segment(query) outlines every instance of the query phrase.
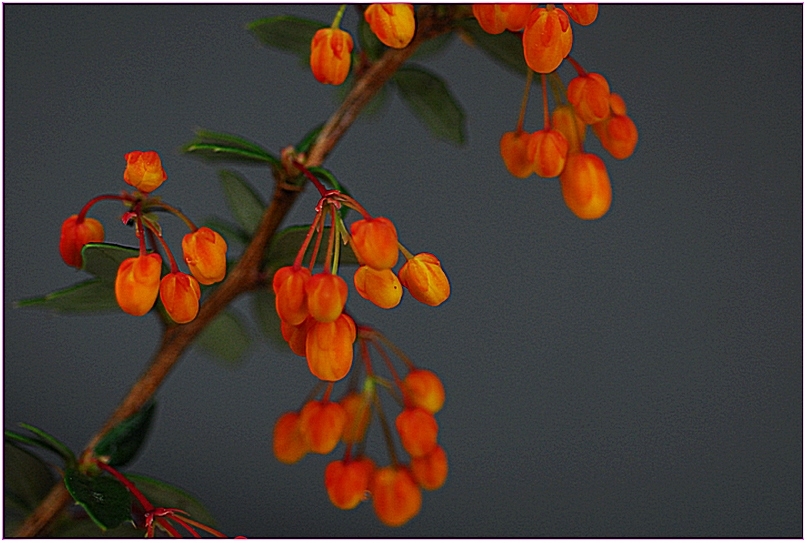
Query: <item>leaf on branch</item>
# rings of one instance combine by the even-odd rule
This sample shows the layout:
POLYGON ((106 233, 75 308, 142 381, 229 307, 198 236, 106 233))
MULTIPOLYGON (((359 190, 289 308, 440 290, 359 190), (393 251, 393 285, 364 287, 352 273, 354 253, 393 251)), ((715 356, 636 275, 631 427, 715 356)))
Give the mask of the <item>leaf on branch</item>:
POLYGON ((522 41, 518 35, 507 31, 497 35, 489 34, 481 28, 474 17, 457 22, 472 44, 480 48, 497 62, 521 76, 526 76, 528 67, 524 59, 524 53, 522 41))
POLYGON ((120 264, 127 258, 135 257, 139 255, 139 250, 135 248, 105 243, 89 243, 82 248, 83 270, 108 283, 114 284, 120 264))
POLYGON ((174 486, 149 477, 127 473, 125 475, 147 498, 155 507, 176 508, 186 512, 194 520, 211 527, 215 527, 216 523, 214 519, 203 505, 195 498, 186 492, 174 486))
POLYGON ((20 426, 33 433, 36 437, 26 436, 7 430, 4 432, 5 438, 15 440, 19 442, 45 449, 54 453, 61 457, 65 461, 65 466, 70 467, 76 465, 76 458, 73 452, 64 444, 55 437, 36 427, 25 423, 20 423, 20 426))
POLYGON ((219 171, 221 185, 230 210, 239 225, 251 236, 260 222, 264 211, 265 205, 261 198, 251 185, 238 173, 228 170, 219 171))
MULTIPOLYGON (((292 265, 300 249, 310 227, 311 226, 294 226, 286 228, 275 235, 265 254, 265 265, 273 272, 284 266, 292 265)), ((349 245, 343 245, 340 249, 340 264, 347 265, 358 264, 358 260, 349 245)), ((303 261, 306 266, 312 256, 314 242, 312 241, 307 248, 303 261)), ((317 258, 317 264, 324 264, 326 250, 321 246, 317 258)), ((325 227, 323 233, 323 238, 328 239, 330 235, 330 227, 325 227)))
POLYGON ((16 303, 17 307, 41 309, 64 313, 74 313, 103 311, 119 309, 114 291, 114 284, 98 279, 91 279, 66 288, 48 294, 42 297, 32 298, 21 300, 16 303))
POLYGON ((280 167, 280 160, 269 152, 256 144, 238 136, 199 129, 196 133, 196 138, 181 148, 182 151, 209 160, 221 160, 258 163, 268 163, 280 167))
POLYGON ((70 468, 65 471, 64 481, 67 489, 76 502, 84 508, 92 520, 103 530, 115 528, 126 521, 131 521, 131 508, 132 498, 129 492, 123 484, 114 478, 104 475, 92 477, 82 473, 76 468, 70 468))
POLYGON ((226 367, 232 368, 242 362, 244 354, 252 342, 251 338, 246 328, 238 317, 229 311, 223 311, 211 321, 197 337, 196 344, 202 349, 219 360, 225 363, 226 367))
POLYGON ((249 244, 250 240, 250 235, 239 226, 219 218, 215 217, 209 217, 200 224, 212 229, 222 235, 222 236, 230 247, 231 242, 238 242, 245 246, 249 244))
POLYGON ((94 452, 96 456, 107 457, 106 463, 113 466, 122 466, 130 462, 136 455, 147 437, 153 417, 155 402, 149 403, 108 432, 96 446, 94 452))
POLYGON ((10 537, 47 494, 55 481, 53 474, 47 464, 38 457, 6 440, 4 444, 4 476, 3 480, 4 498, 4 530, 3 537, 10 537))
POLYGON ((435 57, 437 55, 445 49, 451 42, 454 36, 454 32, 449 32, 428 40, 422 43, 410 58, 410 61, 419 61, 435 57))
POLYGON ((444 81, 436 75, 422 68, 408 65, 400 68, 392 78, 398 89, 404 101, 410 108, 417 118, 421 120, 436 137, 448 140, 458 144, 464 143, 465 137, 465 116, 461 107, 448 89, 444 81))
POLYGON ((387 48, 377 37, 362 15, 359 19, 359 24, 357 33, 361 50, 365 52, 368 58, 372 61, 378 60, 384 53, 387 48))
POLYGON ((248 24, 247 28, 265 45, 279 49, 296 55, 307 67, 310 63, 311 43, 314 35, 319 29, 327 27, 327 24, 291 16, 282 15, 258 20, 248 24))
POLYGON ((261 331, 268 340, 271 345, 279 350, 289 351, 288 343, 284 340, 281 331, 281 321, 276 311, 275 296, 272 288, 265 288, 256 290, 252 292, 252 308, 261 331))

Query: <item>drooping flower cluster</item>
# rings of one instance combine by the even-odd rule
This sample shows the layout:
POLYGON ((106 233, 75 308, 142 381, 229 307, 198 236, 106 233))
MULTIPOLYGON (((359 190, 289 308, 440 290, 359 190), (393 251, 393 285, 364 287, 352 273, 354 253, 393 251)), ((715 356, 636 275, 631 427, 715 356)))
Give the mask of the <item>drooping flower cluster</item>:
POLYGON ((371 498, 376 516, 387 526, 399 526, 407 522, 419 512, 422 504, 422 490, 436 490, 444 484, 448 471, 446 451, 437 443, 438 427, 435 415, 442 407, 445 400, 445 392, 441 381, 432 371, 417 367, 381 334, 371 328, 359 327, 358 337, 366 374, 360 391, 356 384, 360 381, 356 372, 345 394, 337 401, 332 401, 333 383, 329 384, 321 399, 309 399, 300 410, 283 414, 276 422, 273 433, 273 451, 279 461, 290 464, 298 462, 308 453, 329 454, 341 443, 345 444, 344 456, 327 464, 324 476, 325 489, 332 503, 342 509, 352 509, 371 498), (366 441, 373 414, 377 417, 383 432, 390 460, 389 464, 379 465, 366 454, 366 441), (395 435, 392 430, 383 410, 379 390, 387 388, 401 409, 395 420, 395 435), (377 349, 392 375, 392 384, 374 371, 369 349, 370 345, 377 349), (386 345, 406 363, 408 372, 404 380, 400 379, 382 343, 386 345), (399 458, 395 442, 396 435, 410 461, 402 462, 399 458))
POLYGON ((125 224, 133 222, 141 254, 121 261, 114 284, 117 302, 123 311, 135 316, 143 316, 151 310, 159 296, 163 306, 173 321, 180 324, 193 320, 198 313, 201 294, 200 284, 209 285, 223 280, 226 273, 226 258, 227 244, 220 234, 206 227, 197 228, 183 213, 149 194, 156 189, 168 178, 159 156, 155 151, 133 151, 125 155, 127 164, 124 174, 124 181, 135 188, 134 192, 96 197, 86 204, 79 214, 70 217, 61 224, 60 254, 67 265, 79 268, 83 267, 82 250, 87 243, 104 241, 104 229, 100 222, 85 215, 97 201, 113 199, 122 201, 128 209, 121 218, 125 224), (180 272, 173 256, 162 235, 160 226, 152 211, 168 211, 182 219, 192 231, 182 239, 183 256, 191 274, 180 272), (157 251, 157 239, 169 258, 170 272, 162 276, 163 259, 157 251), (146 237, 147 232, 150 238, 153 252, 147 252, 146 237))
MULTIPOLYGON (((311 46, 310 62, 312 73, 319 82, 324 84, 339 85, 344 82, 350 71, 354 42, 349 33, 339 28, 345 6, 343 5, 338 12, 331 26, 317 31, 312 39, 311 46)), ((400 49, 406 47, 412 40, 416 27, 414 9, 411 4, 393 4, 371 4, 364 12, 364 18, 377 38, 388 47, 400 49)))
POLYGON ((529 68, 525 96, 516 130, 504 134, 500 141, 500 153, 509 172, 516 177, 525 178, 534 173, 543 178, 559 177, 564 201, 571 211, 584 220, 601 218, 610 208, 612 196, 610 180, 604 163, 598 156, 584 151, 586 127, 590 126, 605 150, 618 159, 624 159, 632 155, 638 140, 638 132, 634 123, 627 115, 625 104, 620 96, 611 92, 608 82, 601 74, 586 71, 569 55, 573 42, 571 21, 584 26, 593 23, 598 14, 598 4, 563 4, 564 10, 548 3, 544 8, 528 4, 477 4, 473 6, 474 16, 487 33, 498 34, 506 31, 521 33, 525 61, 529 68), (523 130, 526 97, 531 86, 533 72, 541 73, 544 105, 544 128, 532 133, 523 130), (556 71, 564 59, 570 62, 578 74, 565 89, 556 71), (555 110, 549 114, 546 80, 551 84, 555 99, 555 110))

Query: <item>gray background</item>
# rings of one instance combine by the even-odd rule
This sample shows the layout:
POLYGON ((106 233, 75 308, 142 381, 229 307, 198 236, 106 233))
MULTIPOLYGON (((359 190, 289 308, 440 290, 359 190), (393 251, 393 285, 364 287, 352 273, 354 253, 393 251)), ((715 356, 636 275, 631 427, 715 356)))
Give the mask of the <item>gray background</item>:
MULTIPOLYGON (((602 221, 581 222, 564 206, 557 180, 511 178, 499 159, 498 138, 515 126, 524 82, 460 40, 424 65, 444 76, 467 111, 468 145, 460 148, 433 139, 394 94, 382 114, 355 124, 326 164, 372 213, 392 217, 406 246, 439 255, 452 280, 452 298, 437 310, 408 299, 387 313, 351 294, 351 311, 388 334, 412 359, 442 376, 449 397, 439 419, 441 443, 449 454, 450 475, 443 489, 425 494, 421 514, 400 530, 382 527, 368 504, 346 513, 330 505, 322 483, 324 466, 339 455, 309 456, 295 466, 281 465, 270 453, 271 428, 281 412, 297 408, 314 381, 303 360, 258 343, 240 370, 225 369, 196 349, 188 352, 160 390, 154 433, 131 470, 173 482, 202 499, 227 533, 254 536, 802 536, 802 6, 602 6, 596 24, 575 30, 574 55, 587 69, 605 74, 638 126, 641 138, 634 157, 621 162, 605 157, 613 187, 614 205, 602 221)), ((4 328, 5 426, 25 421, 53 433, 80 450, 136 379, 156 346, 157 320, 116 313, 64 318, 12 307, 13 301, 50 292, 85 278, 61 262, 58 251, 59 224, 94 195, 125 190, 123 154, 134 149, 158 149, 170 178, 158 193, 197 220, 216 214, 226 217, 215 168, 177 152, 198 127, 241 134, 275 151, 295 142, 334 110, 336 91, 320 84, 291 56, 259 46, 244 24, 283 12, 330 22, 336 6, 30 6, 5 4, 4 328)), ((92 212, 105 223, 108 241, 135 245, 131 231, 116 223, 121 207, 104 202, 92 212)), ((287 224, 310 222, 316 198, 309 189, 287 224)), ((264 169, 236 167, 268 197, 272 187, 264 169)), ((529 103, 527 129, 541 127, 538 92, 529 103)), ((176 249, 185 226, 168 218, 162 223, 176 249)), ((355 29, 356 13, 349 9, 343 27, 355 29)), ((241 300, 235 309, 249 316, 249 305, 241 300)), ((567 82, 573 73, 565 64, 560 73, 567 82)), ((586 149, 603 153, 593 140, 586 149)))

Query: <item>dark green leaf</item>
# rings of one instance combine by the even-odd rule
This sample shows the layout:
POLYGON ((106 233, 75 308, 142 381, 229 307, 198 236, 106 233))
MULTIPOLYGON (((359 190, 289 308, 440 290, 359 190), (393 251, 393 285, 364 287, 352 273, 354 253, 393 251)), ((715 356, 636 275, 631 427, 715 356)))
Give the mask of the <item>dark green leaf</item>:
POLYGON ((265 163, 269 163, 275 166, 280 166, 279 159, 258 145, 243 138, 231 134, 217 133, 205 130, 199 130, 194 140, 182 147, 182 151, 210 160, 222 160, 265 163))
POLYGON ((103 530, 115 528, 125 521, 131 520, 131 510, 132 498, 129 492, 123 484, 114 478, 104 475, 92 477, 81 473, 77 468, 70 468, 65 471, 64 481, 67 489, 76 502, 86 510, 92 520, 103 530))
POLYGON ((265 206, 261 198, 249 183, 242 176, 232 171, 224 170, 220 172, 221 184, 230 210, 237 222, 249 235, 253 234, 259 223, 263 214, 265 206))
POLYGON ((54 483, 55 479, 48 465, 38 457, 6 440, 4 444, 4 497, 7 503, 12 503, 28 512, 32 511, 47 494, 54 483))
POLYGON ((443 80, 434 74, 424 69, 412 66, 404 66, 392 77, 404 101, 414 113, 436 137, 460 144, 464 142, 465 119, 464 112, 450 92, 443 80))
POLYGON ((248 233, 238 226, 222 219, 215 217, 211 217, 202 222, 201 226, 205 226, 212 229, 222 235, 229 247, 231 242, 237 242, 243 245, 247 245, 251 239, 248 233))
POLYGON ((109 457, 106 463, 113 466, 121 466, 130 462, 139 450, 146 438, 153 418, 155 403, 149 402, 145 406, 108 432, 96 446, 94 451, 97 456, 109 457))
POLYGON ((242 356, 251 343, 251 338, 241 321, 231 311, 223 311, 198 335, 197 342, 199 347, 224 362, 230 367, 242 361, 242 356))
POLYGON ((473 44, 477 46, 499 63, 521 76, 526 76, 528 67, 524 59, 524 53, 522 41, 518 35, 508 31, 495 35, 489 34, 481 28, 475 18, 468 18, 458 23, 473 44))
POLYGON ((25 307, 49 310, 66 313, 93 312, 119 309, 114 291, 114 285, 100 279, 91 279, 64 289, 47 294, 43 297, 26 299, 16 303, 17 307, 25 307))
POLYGON ((89 243, 84 246, 82 250, 83 265, 81 269, 113 285, 120 265, 125 259, 139 256, 139 250, 135 248, 105 243, 89 243))
POLYGON ((281 350, 289 351, 288 343, 283 338, 281 331, 281 322, 276 309, 274 292, 271 288, 255 290, 252 294, 252 307, 261 331, 273 346, 281 350))
POLYGON ((76 461, 75 455, 69 448, 56 438, 36 427, 20 422, 20 426, 28 430, 36 436, 26 436, 7 430, 4 433, 5 437, 11 439, 48 450, 60 456, 64 461, 66 466, 71 466, 75 465, 76 461))
POLYGON ((247 28, 254 33, 263 44, 297 55, 307 66, 310 62, 311 42, 315 33, 320 29, 329 26, 323 23, 290 16, 279 16, 261 19, 250 23, 247 28))
POLYGON ((126 473, 125 475, 148 499, 155 507, 176 508, 186 512, 190 518, 211 527, 215 527, 215 520, 199 501, 186 492, 174 486, 148 477, 126 473))
MULTIPOLYGON (((287 228, 275 235, 266 253, 266 265, 273 272, 284 266, 292 265, 308 232, 309 226, 293 226, 287 228)), ((349 245, 343 245, 340 250, 340 263, 345 265, 358 264, 358 260, 349 245)), ((302 264, 308 266, 313 251, 314 239, 308 245, 302 264)), ((317 263, 324 265, 325 253, 324 240, 317 256, 317 263)), ((323 231, 323 237, 326 241, 330 235, 330 227, 325 227, 323 231)))
POLYGON ((357 32, 361 49, 365 52, 367 56, 371 61, 375 61, 383 55, 387 48, 377 37, 368 24, 362 15, 359 19, 359 26, 357 32))
POLYGON ((422 43, 410 58, 409 61, 418 61, 431 58, 443 51, 451 42, 454 36, 454 32, 447 32, 422 43))
POLYGON ((68 539, 108 538, 123 539, 143 539, 146 534, 145 528, 139 529, 135 527, 132 523, 127 522, 123 523, 117 527, 104 531, 99 528, 97 524, 90 519, 71 520, 65 521, 56 524, 53 529, 48 535, 53 538, 68 539))
POLYGON ((324 126, 324 123, 319 125, 309 132, 295 147, 296 153, 307 153, 308 151, 315 142, 321 131, 324 126))

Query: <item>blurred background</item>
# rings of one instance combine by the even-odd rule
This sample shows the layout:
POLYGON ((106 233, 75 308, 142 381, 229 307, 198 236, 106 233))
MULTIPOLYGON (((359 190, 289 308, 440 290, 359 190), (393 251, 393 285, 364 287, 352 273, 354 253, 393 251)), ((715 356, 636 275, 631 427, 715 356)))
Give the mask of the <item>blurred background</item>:
MULTIPOLYGON (((447 390, 438 439, 449 455, 449 478, 442 489, 424 494, 422 511, 401 529, 385 528, 367 504, 348 512, 331 506, 323 483, 324 467, 343 452, 309 456, 289 467, 272 456, 271 435, 276 418, 298 408, 315 381, 303 359, 256 341, 240 366, 224 366, 196 347, 187 352, 157 394, 156 418, 149 441, 129 470, 173 483, 202 500, 227 534, 276 537, 802 537, 802 391, 803 5, 601 5, 596 23, 575 29, 573 55, 587 70, 602 73, 624 101, 641 137, 632 158, 614 161, 591 136, 585 148, 604 157, 615 194, 609 214, 597 221, 581 221, 566 208, 556 179, 510 177, 498 153, 501 134, 515 128, 525 81, 456 37, 443 52, 421 64, 444 77, 467 116, 467 142, 461 147, 433 138, 393 91, 383 111, 356 122, 325 164, 371 213, 391 217, 408 249, 438 254, 452 282, 452 298, 435 310, 406 297, 394 311, 379 310, 351 291, 349 306, 357 317, 381 330, 417 363, 439 374, 447 390)), ((265 168, 211 165, 178 152, 198 128, 238 134, 279 153, 335 111, 339 90, 319 84, 294 56, 261 46, 245 24, 283 13, 331 23, 337 5, 4 5, 4 420, 7 429, 23 421, 44 429, 80 451, 121 400, 156 350, 159 325, 155 317, 136 318, 120 312, 86 316, 63 316, 14 307, 14 302, 63 288, 87 278, 61 261, 58 250, 60 224, 95 195, 121 192, 125 153, 135 149, 158 149, 169 178, 158 194, 198 221, 215 215, 229 220, 216 170, 226 166, 241 172, 268 200, 273 186, 265 168)), ((119 224, 120 206, 102 202, 90 213, 105 224, 108 242, 136 245, 131 230, 119 224)), ((309 188, 284 224, 310 224, 317 196, 309 188)), ((538 88, 533 90, 524 127, 532 132, 543 125, 538 88)), ((185 226, 169 217, 162 221, 170 243, 177 251, 185 226)), ((358 16, 351 7, 341 26, 354 33, 358 16)), ((243 298, 233 311, 251 318, 251 305, 243 298)), ((559 71, 565 82, 575 74, 565 63, 559 71)))

